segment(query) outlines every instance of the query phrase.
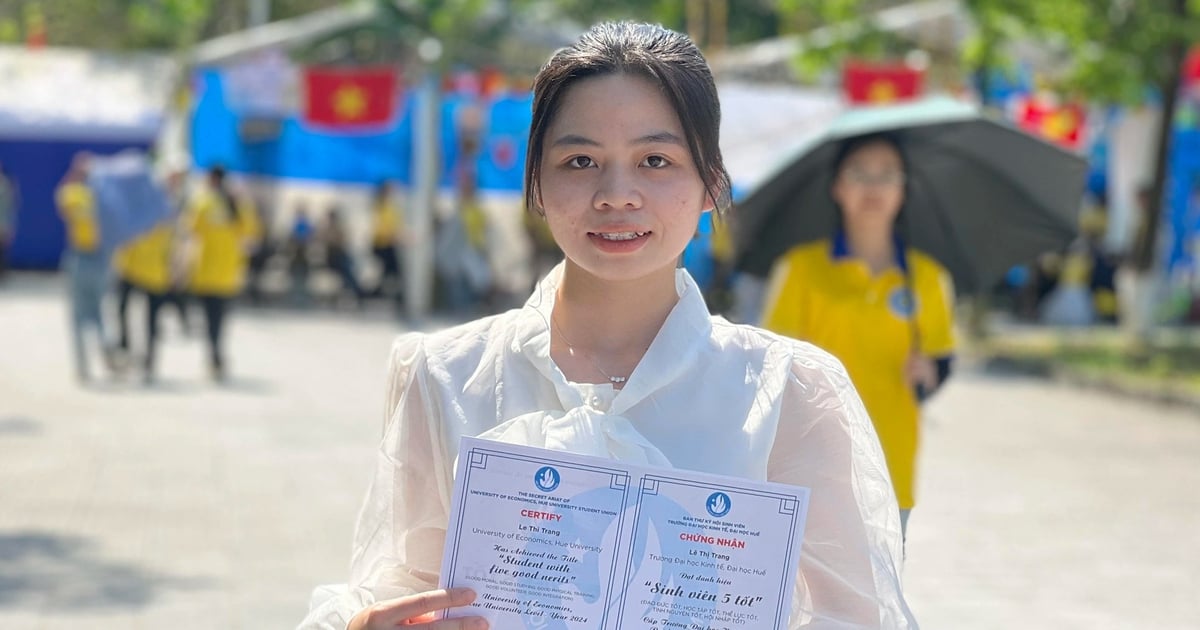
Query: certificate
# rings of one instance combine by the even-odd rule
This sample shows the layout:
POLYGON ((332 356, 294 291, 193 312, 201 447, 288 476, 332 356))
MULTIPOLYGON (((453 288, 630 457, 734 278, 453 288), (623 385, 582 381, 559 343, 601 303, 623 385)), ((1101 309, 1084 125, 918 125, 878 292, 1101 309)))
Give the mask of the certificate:
POLYGON ((628 629, 746 630, 786 628, 809 498, 808 488, 634 464, 464 437, 460 447, 441 578, 443 587, 472 587, 478 595, 473 605, 447 611, 448 616, 480 615, 488 619, 494 628, 563 630, 628 629))

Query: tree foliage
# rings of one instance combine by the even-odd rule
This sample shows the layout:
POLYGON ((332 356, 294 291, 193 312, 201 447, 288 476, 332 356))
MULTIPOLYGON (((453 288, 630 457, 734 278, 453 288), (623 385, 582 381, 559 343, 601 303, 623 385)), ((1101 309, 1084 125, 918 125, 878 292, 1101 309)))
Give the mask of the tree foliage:
MULTIPOLYGON (((48 45, 114 50, 145 49, 174 49, 187 46, 203 39, 239 30, 249 25, 248 0, 0 0, 0 42, 15 43, 27 40, 39 19, 43 24, 48 45)), ((271 19, 282 19, 341 4, 348 0, 270 0, 271 19)))

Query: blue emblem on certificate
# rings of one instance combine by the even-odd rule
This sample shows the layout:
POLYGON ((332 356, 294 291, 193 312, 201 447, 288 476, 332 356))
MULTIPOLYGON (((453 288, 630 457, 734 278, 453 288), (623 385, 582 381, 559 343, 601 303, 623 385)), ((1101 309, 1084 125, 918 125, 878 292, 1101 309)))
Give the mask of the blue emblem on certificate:
POLYGON ((544 492, 551 492, 559 486, 560 480, 560 475, 555 468, 549 466, 545 466, 537 470, 534 478, 534 482, 537 488, 544 492))
POLYGON ((732 506, 732 502, 728 495, 722 492, 714 492, 708 498, 706 502, 706 509, 711 516, 719 518, 728 514, 732 506))
POLYGON ((629 464, 612 460, 463 437, 461 441, 440 582, 443 587, 469 586, 479 595, 471 605, 446 611, 449 616, 479 615, 503 630, 647 630, 688 629, 777 630, 788 626, 809 496, 807 488, 688 471, 629 464))

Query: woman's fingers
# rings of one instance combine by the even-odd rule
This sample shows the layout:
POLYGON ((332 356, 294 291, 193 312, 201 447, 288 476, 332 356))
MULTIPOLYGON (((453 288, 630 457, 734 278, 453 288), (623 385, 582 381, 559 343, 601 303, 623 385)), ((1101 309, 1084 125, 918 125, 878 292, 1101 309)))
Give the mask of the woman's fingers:
MULTIPOLYGON (((469 605, 475 598, 474 590, 463 588, 441 589, 419 593, 376 604, 372 610, 368 627, 373 628, 384 628, 421 623, 418 619, 428 619, 427 615, 444 609, 469 605)), ((426 626, 432 628, 441 628, 440 621, 435 621, 426 626)), ((444 626, 450 630, 457 626, 444 626)))

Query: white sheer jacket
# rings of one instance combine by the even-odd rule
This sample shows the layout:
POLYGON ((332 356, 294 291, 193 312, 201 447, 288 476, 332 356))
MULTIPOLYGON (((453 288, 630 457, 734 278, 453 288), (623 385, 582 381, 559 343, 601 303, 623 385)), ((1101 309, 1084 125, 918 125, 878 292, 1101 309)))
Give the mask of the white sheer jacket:
POLYGON ((677 271, 679 301, 623 388, 569 382, 550 358, 550 315, 562 269, 561 264, 540 284, 523 308, 430 334, 408 333, 395 341, 389 365, 385 427, 374 478, 356 524, 349 584, 316 588, 302 629, 343 630, 354 613, 377 601, 436 588, 440 571, 458 443, 461 436, 478 436, 506 442, 809 487, 811 498, 788 628, 917 628, 903 597, 899 575, 900 539, 898 509, 877 437, 860 400, 839 361, 813 346, 709 315, 698 288, 686 271, 677 271))

